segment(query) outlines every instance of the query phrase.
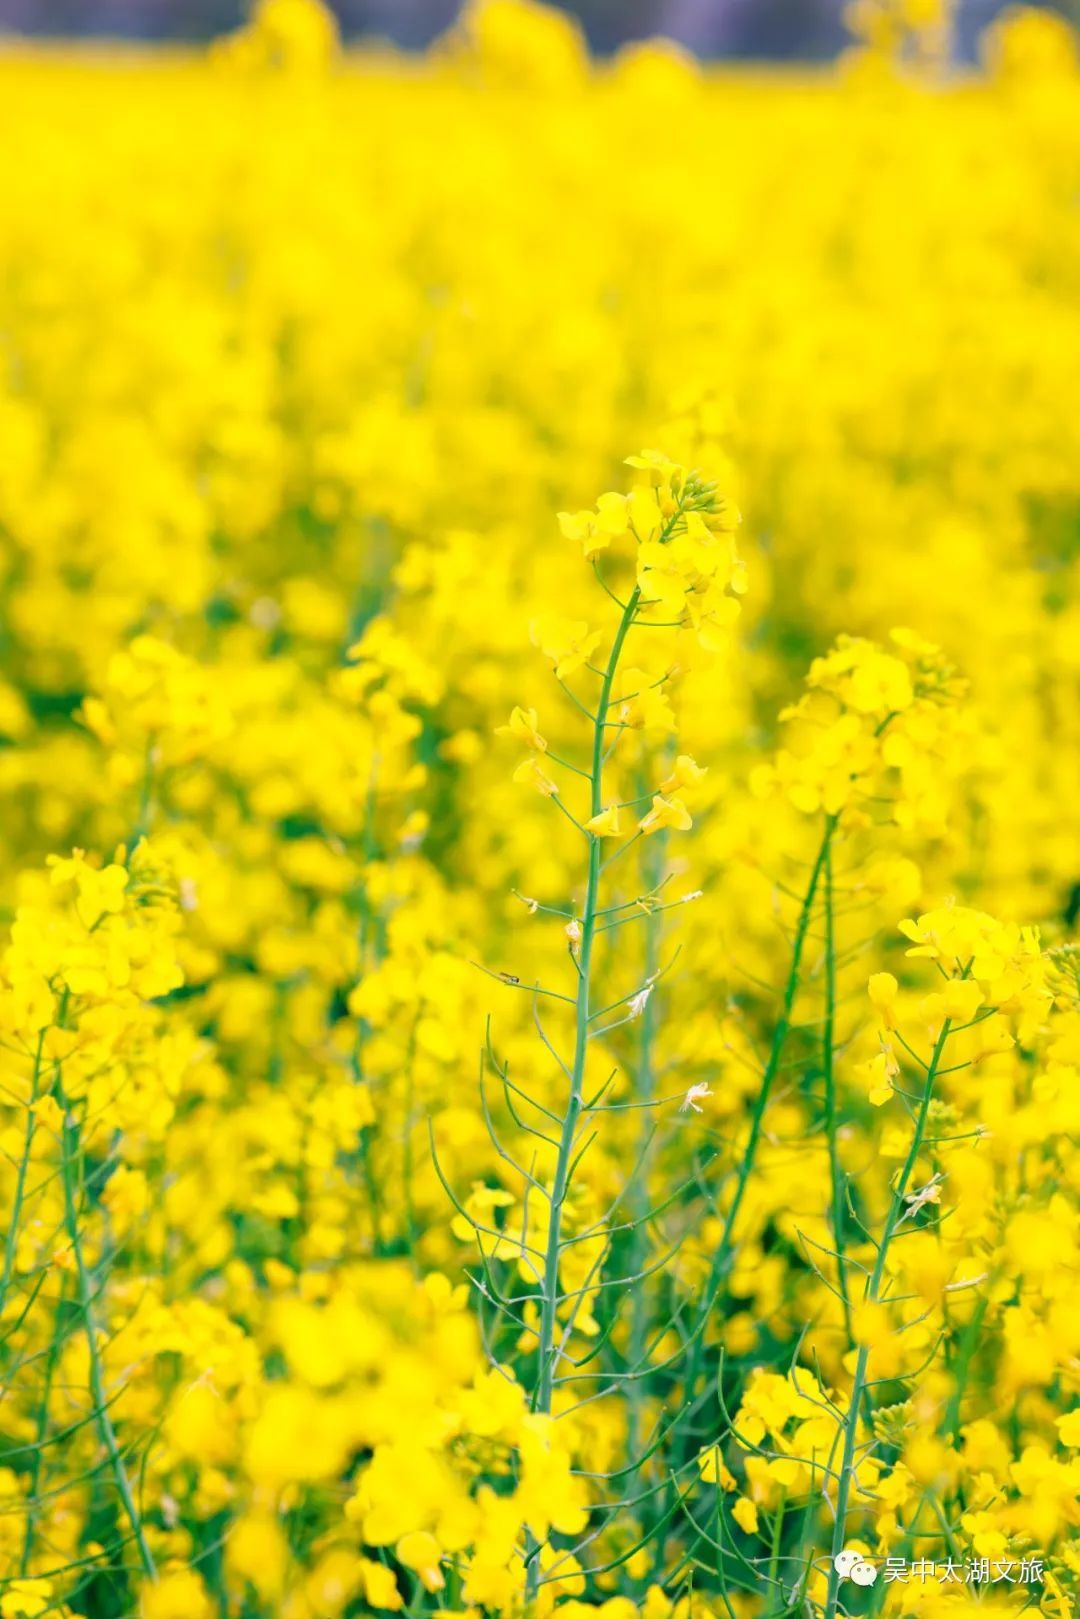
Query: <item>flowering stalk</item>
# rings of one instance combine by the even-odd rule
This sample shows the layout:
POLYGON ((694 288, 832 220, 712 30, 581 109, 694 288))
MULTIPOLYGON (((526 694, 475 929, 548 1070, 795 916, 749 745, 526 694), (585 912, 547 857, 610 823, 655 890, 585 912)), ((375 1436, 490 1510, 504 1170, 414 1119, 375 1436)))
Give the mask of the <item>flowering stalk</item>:
MULTIPOLYGON (((589 1033, 592 953, 595 935, 602 869, 600 836, 587 831, 589 841, 587 878, 577 959, 578 983, 575 1004, 575 1042, 570 1077, 570 1093, 560 1127, 555 1171, 550 1195, 548 1229, 542 1281, 538 1347, 538 1375, 533 1408, 545 1414, 551 1414, 556 1365, 562 1348, 556 1340, 563 1211, 568 1187, 577 1128, 584 1104, 584 1082, 589 1033)), ((603 676, 597 709, 593 719, 590 777, 590 816, 598 816, 603 806, 602 786, 606 722, 615 672, 641 596, 635 588, 623 610, 603 676)), ((527 1593, 534 1600, 540 1583, 539 1548, 530 1532, 528 1536, 527 1593)))
MULTIPOLYGON (((537 995, 552 995, 573 1009, 572 1055, 564 1062, 536 1019, 540 1037, 570 1086, 564 1109, 553 1111, 526 1095, 555 1128, 544 1138, 556 1152, 549 1190, 500 1146, 489 1118, 487 1126, 499 1153, 543 1199, 548 1209, 542 1251, 529 1250, 540 1280, 530 1304, 536 1312, 536 1367, 530 1402, 534 1413, 551 1417, 556 1384, 582 1380, 633 1390, 635 1436, 639 1425, 641 1382, 651 1370, 641 1303, 631 1331, 631 1367, 585 1372, 616 1328, 616 1309, 601 1330, 594 1319, 584 1330, 601 1336, 567 1378, 557 1374, 590 1289, 626 1288, 629 1293, 666 1261, 644 1266, 640 1235, 650 1216, 637 1179, 647 1153, 647 1138, 638 1165, 608 1213, 569 1240, 593 1245, 574 1254, 585 1268, 577 1278, 559 1273, 568 1262, 567 1213, 571 1182, 592 1141, 578 1139, 582 1119, 599 1109, 600 1096, 584 1098, 589 1045, 645 1013, 656 980, 655 939, 647 937, 645 979, 636 991, 594 1009, 594 958, 597 935, 623 926, 634 906, 648 916, 663 908, 643 899, 601 908, 602 873, 640 839, 693 825, 683 794, 706 774, 691 756, 678 754, 657 790, 630 796, 605 794, 605 770, 626 730, 670 733, 675 726, 665 689, 678 665, 619 671, 630 628, 692 631, 703 651, 711 652, 737 617, 746 575, 731 538, 739 516, 711 484, 652 450, 628 459, 648 479, 628 494, 604 493, 593 510, 558 514, 565 537, 578 541, 597 573, 596 557, 615 542, 632 544, 635 582, 625 601, 599 579, 620 613, 606 658, 599 667, 597 649, 604 637, 585 623, 548 614, 532 623, 532 639, 552 661, 561 690, 590 724, 587 770, 551 751, 535 709, 516 707, 501 731, 529 749, 513 775, 549 799, 588 841, 584 901, 565 929, 577 978, 572 996, 536 985, 537 995), (633 1215, 617 1229, 630 1232, 631 1274, 598 1280, 609 1249, 609 1219, 624 1198, 633 1200, 633 1215), (570 771, 588 787, 581 819, 565 806, 548 768, 570 771), (567 685, 569 675, 586 668, 600 683, 592 708, 567 685), (602 839, 623 837, 622 813, 647 804, 635 827, 606 862, 602 858, 602 839)), ((534 1527, 542 1512, 526 1521, 526 1598, 535 1597, 541 1585, 562 1579, 556 1568, 572 1554, 562 1552, 541 1567, 544 1532, 534 1527)), ((497 1255, 506 1240, 496 1227, 476 1221, 485 1200, 474 1201, 474 1213, 458 1205, 463 1227, 497 1255)), ((485 1266, 485 1294, 522 1326, 495 1288, 485 1266)), ((626 1105, 647 1110, 655 1105, 650 1079, 647 1094, 626 1105)), ((550 1527, 574 1534, 589 1521, 573 1516, 574 1530, 550 1518, 550 1527)), ((507 1107, 520 1127, 505 1072, 497 1069, 507 1088, 507 1107)), ((605 1566, 612 1569, 633 1555, 633 1547, 605 1566)), ((643 1495, 615 1505, 635 1506, 657 1491, 643 1495)), ((606 1528, 602 1521, 590 1528, 590 1541, 606 1528)), ((585 1405, 605 1391, 600 1387, 579 1402, 585 1405)), ((651 1060, 646 1056, 638 1077, 645 1078, 651 1060)), ((503 980, 520 986, 520 978, 498 973, 503 980)), ((527 1207, 523 1206, 523 1238, 528 1232, 527 1207)), ((634 1472, 637 1461, 611 1478, 634 1472)), ((534 915, 540 904, 526 901, 534 915)))
MULTIPOLYGON (((706 646, 719 625, 738 616, 738 602, 726 592, 745 589, 743 572, 730 543, 720 543, 738 521, 737 513, 716 497, 716 489, 657 453, 649 451, 629 462, 654 480, 655 487, 626 496, 612 493, 601 496, 596 511, 559 515, 564 534, 580 541, 591 560, 617 537, 631 535, 637 544, 636 583, 624 604, 602 676, 596 713, 587 712, 592 728, 589 771, 588 866, 584 904, 577 938, 574 1052, 570 1069, 570 1096, 560 1124, 556 1166, 552 1188, 541 1300, 538 1379, 533 1403, 541 1412, 550 1412, 558 1349, 555 1342, 562 1221, 577 1127, 583 1108, 583 1089, 589 1037, 592 956, 599 909, 602 837, 607 834, 603 781, 609 713, 615 677, 628 634, 641 608, 645 623, 655 622, 657 613, 672 614, 674 622, 691 621, 706 646)), ((680 799, 657 797, 634 837, 660 829, 670 819, 687 827, 691 820, 680 799)), ((598 637, 585 639, 585 626, 571 627, 565 658, 554 648, 556 672, 585 660, 598 637)), ((535 717, 516 710, 508 730, 542 752, 548 746, 535 730, 535 717)), ((548 797, 558 793, 537 769, 535 754, 518 771, 518 779, 536 778, 548 797)), ((691 774, 702 772, 688 759, 691 774)))
MULTIPOLYGON (((539 1369, 535 1408, 548 1414, 551 1410, 556 1359, 555 1328, 559 1298, 558 1275, 563 1207, 567 1190, 572 1151, 583 1103, 583 1090, 590 1018, 590 976, 601 879, 601 838, 589 832, 588 871, 578 954, 578 984, 575 1007, 575 1038, 569 1098, 561 1126, 551 1198, 541 1302, 539 1337, 539 1369)), ((598 816, 603 806, 603 763, 606 726, 613 682, 621 653, 640 601, 640 590, 635 587, 623 610, 603 677, 593 726, 590 778, 590 816, 598 816)))

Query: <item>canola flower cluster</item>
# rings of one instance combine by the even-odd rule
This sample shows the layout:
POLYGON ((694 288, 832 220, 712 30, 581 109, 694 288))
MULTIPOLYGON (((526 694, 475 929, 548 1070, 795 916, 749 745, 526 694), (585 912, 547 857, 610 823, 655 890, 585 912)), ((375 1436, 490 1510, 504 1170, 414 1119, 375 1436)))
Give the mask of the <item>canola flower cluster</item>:
POLYGON ((249 25, 200 56, 5 51, 0 119, 34 161, 9 167, 0 260, 0 774, 6 830, 0 866, 0 1619, 344 1619, 398 1612, 415 1619, 762 1619, 1072 1612, 1080 1589, 1080 891, 1080 419, 1070 405, 1080 365, 1080 68, 1064 21, 1019 10, 990 33, 978 74, 952 73, 942 0, 858 0, 852 50, 829 74, 708 71, 660 41, 595 64, 565 14, 528 0, 476 0, 424 60, 343 51, 318 0, 260 0, 249 25))

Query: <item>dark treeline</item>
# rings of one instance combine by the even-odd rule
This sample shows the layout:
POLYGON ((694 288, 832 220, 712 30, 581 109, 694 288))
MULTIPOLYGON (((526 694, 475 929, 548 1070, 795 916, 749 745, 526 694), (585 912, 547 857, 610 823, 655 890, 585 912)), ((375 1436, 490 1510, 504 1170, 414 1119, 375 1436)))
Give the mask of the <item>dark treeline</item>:
MULTIPOLYGON (((579 0, 563 7, 580 17, 594 50, 604 54, 631 40, 659 33, 677 39, 702 56, 789 59, 828 59, 844 46, 843 0, 579 0)), ((0 0, 0 29, 39 36, 113 36, 137 39, 203 40, 239 25, 248 13, 247 0, 0 0)), ((459 8, 460 0, 331 0, 346 39, 380 35, 406 48, 421 49, 449 25, 459 8)), ((1002 9, 1006 0, 961 0, 956 35, 958 54, 970 57, 982 28, 1002 9)))

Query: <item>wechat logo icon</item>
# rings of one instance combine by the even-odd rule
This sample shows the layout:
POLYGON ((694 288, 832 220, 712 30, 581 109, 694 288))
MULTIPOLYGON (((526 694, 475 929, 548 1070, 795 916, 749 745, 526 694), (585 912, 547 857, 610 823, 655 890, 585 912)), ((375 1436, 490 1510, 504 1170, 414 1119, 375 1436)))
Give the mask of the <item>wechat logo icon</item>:
POLYGON ((863 1557, 862 1552, 849 1548, 845 1548, 833 1558, 834 1567, 841 1579, 850 1579, 857 1585, 864 1587, 872 1586, 876 1582, 878 1572, 875 1566, 863 1557))

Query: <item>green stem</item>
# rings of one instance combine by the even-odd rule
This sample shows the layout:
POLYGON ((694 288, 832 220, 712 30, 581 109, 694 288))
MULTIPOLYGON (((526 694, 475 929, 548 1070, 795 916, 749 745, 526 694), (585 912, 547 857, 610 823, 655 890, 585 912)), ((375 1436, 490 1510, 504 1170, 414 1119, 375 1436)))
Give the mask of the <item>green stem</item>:
POLYGON ((127 864, 140 843, 148 834, 153 806, 152 795, 153 791, 155 739, 151 734, 147 739, 144 754, 144 766, 136 815, 136 821, 131 833, 127 856, 127 864))
POLYGON ((32 1074, 30 1099, 28 1104, 23 1146, 17 1171, 8 1235, 4 1253, 3 1269, 0 1278, 0 1318, 4 1308, 14 1269, 22 1210, 36 1118, 33 1108, 37 1098, 45 1033, 44 1028, 39 1033, 32 1074))
POLYGON ((78 1124, 71 1115, 58 1080, 58 1100, 65 1114, 62 1130, 62 1174, 65 1222, 75 1264, 77 1294, 88 1353, 90 1384, 97 1427, 124 1511, 131 1528, 144 1574, 151 1579, 156 1579, 156 1567, 145 1534, 109 1411, 92 1304, 93 1292, 82 1246, 75 1183, 81 1148, 78 1124))
MULTIPOLYGON (((570 1094, 561 1129, 551 1199, 541 1305, 538 1382, 535 1405, 539 1411, 550 1413, 555 1375, 555 1325, 559 1301, 558 1274, 563 1206, 566 1196, 573 1145, 582 1107, 590 1013, 591 965, 599 898, 601 863, 601 839, 590 834, 587 879, 578 956, 578 985, 575 1006, 575 1041, 570 1094)), ((637 609, 641 593, 635 588, 622 614, 602 681, 600 696, 593 727, 592 760, 590 775, 590 817, 599 814, 602 808, 603 751, 606 715, 610 705, 612 685, 627 634, 637 609)))
POLYGON ((825 1129, 829 1161, 831 1193, 831 1225, 847 1344, 853 1345, 851 1310, 844 1249, 844 1178, 839 1156, 837 1133, 835 1071, 836 954, 835 949, 832 857, 831 845, 827 843, 824 870, 825 977, 825 996, 822 1064, 823 1070, 825 1129))
POLYGON ((726 1218, 720 1246, 720 1252, 728 1250, 755 1160, 769 1098, 790 1029, 805 942, 815 897, 828 854, 837 819, 834 815, 827 822, 797 922, 793 944, 791 964, 785 987, 781 1016, 777 1025, 752 1117, 751 1126, 732 1201, 726 1218))
MULTIPOLYGON (((562 1239, 562 1219, 578 1122, 582 1111, 590 1015, 591 963, 597 918, 601 873, 601 840, 590 833, 587 879, 577 962, 578 984, 575 1005, 575 1041, 568 1104, 562 1121, 551 1195, 540 1312, 537 1385, 533 1402, 536 1411, 551 1413, 557 1357, 556 1338, 557 1313, 560 1300, 558 1271, 562 1239)), ((641 596, 635 588, 623 610, 604 674, 593 729, 590 781, 590 816, 598 814, 603 807, 602 798, 605 722, 618 663, 641 596)), ((540 1572, 538 1550, 530 1539, 527 1582, 527 1597, 533 1601, 539 1586, 540 1572)))
POLYGON ((989 1289, 979 1299, 963 1332, 953 1372, 953 1387, 942 1424, 942 1432, 951 1433, 954 1444, 959 1444, 961 1433, 961 1407, 970 1363, 981 1340, 983 1324, 989 1304, 989 1289))
MULTIPOLYGON (((894 1189, 889 1211, 865 1294, 866 1303, 877 1303, 890 1244, 904 1212, 905 1195, 922 1145, 935 1081, 951 1025, 946 1018, 939 1034, 929 1063, 910 1145, 894 1189)), ((864 1344, 859 1348, 846 1419, 843 1452, 841 1461, 825 1611, 825 1619, 836 1619, 840 1576, 835 1566, 835 1559, 843 1549, 846 1537, 846 1518, 853 1476, 860 1408, 868 1391, 866 1376, 870 1348, 864 1344)))
POLYGON ((420 1012, 412 1022, 405 1059, 405 1117, 402 1150, 402 1182, 405 1210, 405 1236, 410 1264, 415 1274, 419 1275, 417 1248, 419 1229, 415 1207, 413 1146, 416 1049, 416 1034, 420 1012))
POLYGON ((786 1504, 785 1494, 781 1492, 774 1520, 768 1574, 767 1613, 783 1612, 784 1607, 782 1585, 779 1591, 780 1582, 778 1577, 786 1504))
MULTIPOLYGON (((25 1577, 29 1570, 35 1535, 35 1504, 40 1490, 43 1461, 49 1424, 49 1406, 53 1380, 63 1340, 62 1332, 57 1327, 49 1345, 37 1418, 30 1474, 26 1495, 26 1518, 20 1566, 20 1577, 25 1577)), ((66 1282, 61 1286, 57 1312, 59 1318, 64 1301, 66 1282)))
MULTIPOLYGON (((641 1110, 641 1123, 635 1161, 642 1163, 642 1172, 632 1188, 629 1203, 634 1226, 628 1272, 633 1275, 645 1268, 648 1243, 643 1221, 649 1206, 645 1159, 653 1126, 650 1108, 646 1105, 641 1110)), ((637 1103, 651 1104, 655 1095, 653 1045, 656 1023, 655 994, 649 993, 641 1012, 635 1094, 637 1103)), ((629 1365, 638 1366, 645 1352, 648 1335, 649 1299, 647 1290, 639 1284, 632 1291, 629 1365)), ((646 842, 641 864, 642 892, 651 893, 659 882, 664 863, 667 835, 663 830, 646 842)), ((630 1385, 626 1445, 628 1457, 635 1455, 642 1437, 642 1414, 647 1392, 643 1378, 636 1378, 630 1385)), ((645 921, 643 983, 651 986, 659 967, 661 921, 655 913, 645 921)))
MULTIPOLYGON (((750 1129, 739 1170, 734 1193, 712 1261, 704 1292, 703 1313, 709 1313, 715 1305, 728 1264, 734 1230, 756 1158, 768 1103, 790 1030, 794 1004, 799 984, 801 963, 814 902, 838 818, 834 815, 828 818, 796 923, 790 966, 784 990, 780 1017, 777 1022, 751 1119, 750 1129)), ((691 1347, 684 1382, 687 1415, 692 1417, 694 1410, 694 1390, 700 1373, 705 1334, 699 1330, 691 1347)))

